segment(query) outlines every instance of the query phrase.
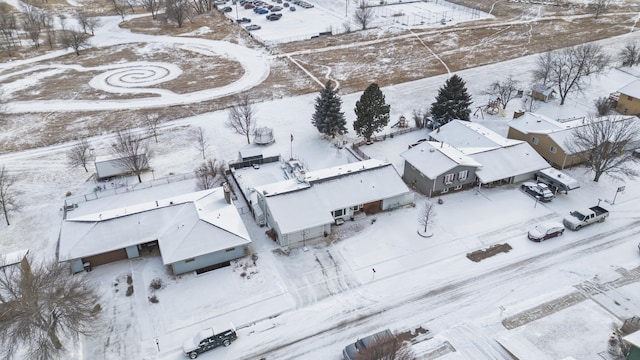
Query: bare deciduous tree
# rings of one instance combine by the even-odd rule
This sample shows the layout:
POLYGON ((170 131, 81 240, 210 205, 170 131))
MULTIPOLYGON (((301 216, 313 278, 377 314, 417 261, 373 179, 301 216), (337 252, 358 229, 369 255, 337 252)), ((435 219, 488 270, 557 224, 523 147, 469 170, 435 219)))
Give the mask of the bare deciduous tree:
POLYGON ((560 105, 563 105, 568 94, 573 91, 582 92, 588 80, 589 76, 603 73, 610 63, 610 59, 608 55, 604 53, 599 45, 593 44, 583 44, 549 53, 539 55, 536 66, 533 72, 534 79, 557 88, 561 99, 560 105))
POLYGON ((133 11, 134 13, 132 4, 127 0, 110 0, 110 2, 112 6, 114 12, 121 17, 123 21, 124 21, 128 8, 132 13, 133 11))
POLYGON ((21 6, 22 10, 22 26, 23 30, 27 33, 35 48, 38 49, 40 45, 40 37, 42 30, 43 19, 45 15, 43 11, 31 5, 23 3, 21 6))
POLYGON ((168 20, 175 21, 180 29, 188 17, 189 13, 189 5, 188 0, 166 0, 165 13, 168 20))
POLYGON ((20 43, 18 35, 18 27, 16 18, 14 14, 9 12, 2 12, 0 15, 0 46, 5 53, 9 56, 12 56, 14 50, 20 43))
POLYGON ((619 53, 619 57, 623 66, 634 66, 640 64, 640 48, 636 42, 627 43, 624 47, 619 53))
POLYGON ((15 184, 17 178, 13 175, 9 174, 4 165, 0 169, 0 207, 8 227, 10 224, 9 217, 9 213, 15 211, 19 211, 21 206, 18 199, 18 191, 14 189, 13 185, 15 184))
POLYGON ((356 24, 360 25, 362 30, 366 30, 368 25, 373 21, 374 13, 373 8, 366 6, 363 2, 359 7, 354 13, 353 18, 356 24))
POLYGON ((218 168, 216 159, 208 159, 197 168, 195 172, 196 176, 196 186, 198 190, 204 190, 213 188, 217 182, 218 168))
POLYGON ((232 107, 229 111, 228 119, 225 125, 234 130, 235 133, 246 136, 247 143, 250 144, 250 135, 254 134, 256 126, 255 112, 252 105, 250 104, 248 95, 244 94, 239 97, 238 104, 232 107))
POLYGON ((615 107, 615 102, 613 101, 608 97, 600 97, 594 101, 594 104, 596 108, 597 113, 601 116, 608 115, 612 112, 615 107))
POLYGON ((433 202, 427 201, 420 210, 419 218, 418 219, 420 225, 424 227, 423 233, 426 235, 429 226, 432 225, 435 218, 435 208, 433 202))
POLYGON ((513 79, 513 78, 510 74, 507 79, 503 80, 498 80, 491 84, 487 90, 483 93, 490 95, 497 96, 503 109, 506 109, 508 102, 517 95, 520 85, 518 81, 513 79))
POLYGON ((154 138, 156 144, 158 143, 159 127, 160 123, 162 122, 162 118, 160 114, 154 113, 152 114, 145 114, 145 119, 144 119, 146 127, 149 132, 154 138))
POLYGON ((162 7, 164 5, 164 1, 162 0, 141 0, 141 4, 145 9, 146 10, 151 13, 154 20, 157 19, 158 12, 162 7))
POLYGON ((529 96, 524 96, 521 100, 522 109, 527 112, 536 112, 537 109, 541 106, 541 102, 528 95, 529 96))
POLYGON ((412 118, 415 124, 416 128, 420 128, 418 129, 424 128, 427 124, 428 119, 430 115, 430 114, 429 110, 425 110, 415 109, 412 112, 412 118))
POLYGON ((96 291, 83 276, 70 276, 67 264, 51 261, 31 266, 25 257, 19 266, 10 266, 0 269, 0 345, 0 355, 5 359, 16 358, 20 349, 25 349, 27 358, 43 360, 57 358, 64 353, 64 343, 76 340, 79 335, 90 335, 98 323, 100 312, 99 298, 96 291))
POLYGON ((74 167, 78 167, 82 166, 87 173, 88 171, 87 165, 90 160, 91 156, 90 151, 90 146, 87 140, 83 138, 77 140, 75 145, 70 148, 67 152, 67 161, 69 166, 74 167))
POLYGON ((589 7, 594 14, 595 19, 599 19, 598 18, 601 14, 605 13, 608 8, 610 1, 611 0, 595 0, 589 4, 589 7))
POLYGON ((212 10, 214 6, 214 4, 213 0, 192 0, 192 6, 196 13, 197 14, 203 14, 212 10))
POLYGON ((191 133, 191 138, 194 142, 195 146, 200 153, 203 159, 206 159, 206 152, 209 147, 209 143, 205 135, 203 128, 199 127, 193 129, 191 133))
POLYGON ((80 49, 86 48, 90 46, 90 36, 86 33, 80 31, 72 30, 65 30, 62 34, 59 41, 62 46, 66 48, 72 48, 75 52, 78 57, 80 54, 80 49))
POLYGON ((149 160, 152 156, 152 151, 148 148, 146 139, 139 135, 133 133, 130 129, 126 129, 117 132, 116 139, 112 144, 112 153, 118 158, 117 163, 131 172, 136 175, 140 183, 142 182, 140 173, 149 167, 149 160))
POLYGON ((575 128, 572 132, 570 137, 564 143, 570 153, 574 154, 584 161, 587 167, 595 172, 594 182, 598 182, 602 174, 606 174, 618 179, 625 177, 634 178, 639 175, 632 164, 639 160, 629 152, 629 146, 640 139, 640 128, 635 117, 631 117, 620 120, 613 117, 604 117, 599 119, 590 118, 586 120, 586 124, 575 128))
POLYGON ((393 337, 379 338, 371 344, 357 353, 354 360, 415 360, 416 358, 411 349, 403 344, 403 341, 396 336, 393 337))
POLYGON ((84 33, 86 34, 90 32, 93 36, 96 27, 100 25, 100 19, 95 17, 91 17, 88 13, 80 11, 76 14, 76 18, 84 33))

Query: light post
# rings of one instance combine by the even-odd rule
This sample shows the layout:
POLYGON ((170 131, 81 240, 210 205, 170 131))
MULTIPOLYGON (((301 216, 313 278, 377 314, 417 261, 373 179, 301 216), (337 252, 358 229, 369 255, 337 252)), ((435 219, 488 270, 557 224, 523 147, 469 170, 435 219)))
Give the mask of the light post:
POLYGON ((155 182, 155 176, 154 169, 151 169, 153 179, 155 182))

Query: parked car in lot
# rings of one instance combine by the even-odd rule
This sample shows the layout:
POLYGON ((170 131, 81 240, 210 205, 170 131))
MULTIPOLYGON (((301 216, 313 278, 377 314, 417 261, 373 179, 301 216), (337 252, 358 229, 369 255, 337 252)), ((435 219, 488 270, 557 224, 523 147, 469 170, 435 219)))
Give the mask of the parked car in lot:
POLYGON ((254 9, 255 7, 256 6, 250 3, 248 3, 244 5, 244 8, 247 9, 254 9))
POLYGON ((542 183, 526 182, 521 185, 521 189, 532 196, 537 197, 540 201, 547 202, 551 201, 555 197, 554 195, 546 184, 542 183))
POLYGON ((290 6, 289 9, 291 11, 296 11, 296 10, 295 6, 290 6))
POLYGON ((237 339, 237 333, 232 323, 231 328, 219 333, 215 333, 212 328, 202 330, 192 338, 187 340, 183 344, 183 353, 191 359, 195 359, 202 353, 220 346, 228 346, 237 339))
POLYGON ((282 14, 280 13, 272 13, 268 15, 267 14, 266 18, 271 21, 275 21, 279 20, 282 16, 282 14))
POLYGON ((282 7, 278 6, 275 6, 271 8, 270 11, 273 12, 277 12, 282 11, 282 7))
POLYGON ((224 13, 231 12, 232 10, 232 8, 227 6, 228 7, 223 7, 220 11, 224 13))
POLYGON ((258 8, 254 9, 254 12, 258 14, 267 14, 269 11, 267 9, 263 8, 258 8))
POLYGON ((395 337, 392 332, 388 328, 375 334, 357 340, 356 342, 345 347, 343 351, 343 360, 353 360, 357 358, 358 353, 369 347, 373 344, 388 341, 395 341, 395 337))
POLYGON ((528 238, 535 242, 540 242, 554 237, 561 236, 565 230, 564 225, 558 222, 545 222, 547 223, 538 224, 532 229, 528 232, 528 238))
POLYGON ((244 28, 249 31, 250 31, 262 29, 260 28, 262 27, 256 24, 251 24, 253 25, 249 25, 244 28))
POLYGON ((251 21, 251 19, 244 17, 242 18, 236 19, 236 22, 241 24, 242 23, 250 23, 251 21))

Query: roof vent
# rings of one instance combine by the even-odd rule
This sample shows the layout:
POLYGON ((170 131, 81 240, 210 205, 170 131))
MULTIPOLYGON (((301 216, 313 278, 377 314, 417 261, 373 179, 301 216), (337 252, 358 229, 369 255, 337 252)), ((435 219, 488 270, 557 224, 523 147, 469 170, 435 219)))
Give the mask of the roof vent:
POLYGON ((435 149, 432 148, 428 151, 432 152, 435 152, 435 149))

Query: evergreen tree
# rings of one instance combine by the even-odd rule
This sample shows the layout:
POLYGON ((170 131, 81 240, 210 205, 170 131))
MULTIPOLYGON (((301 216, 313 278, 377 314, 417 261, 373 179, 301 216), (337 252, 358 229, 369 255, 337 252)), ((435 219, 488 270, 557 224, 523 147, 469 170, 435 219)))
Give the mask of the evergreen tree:
POLYGON ((472 101, 471 97, 468 93, 465 82, 458 75, 454 75, 446 81, 444 86, 440 88, 435 102, 431 104, 431 112, 433 119, 441 125, 445 124, 455 119, 469 121, 471 112, 470 107, 472 101))
POLYGON ((328 81, 325 86, 316 99, 315 106, 315 112, 312 117, 312 124, 317 128, 320 133, 333 137, 337 134, 341 135, 347 133, 346 124, 346 120, 344 114, 341 110, 342 100, 337 94, 337 91, 332 87, 330 82, 328 81))
POLYGON ((389 122, 390 105, 386 104, 384 95, 376 83, 372 83, 364 92, 360 99, 356 102, 355 113, 357 118, 353 125, 354 129, 358 135, 362 136, 369 142, 374 132, 381 131, 389 122))

